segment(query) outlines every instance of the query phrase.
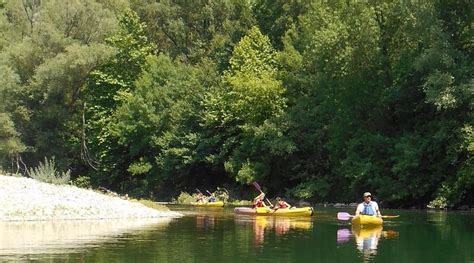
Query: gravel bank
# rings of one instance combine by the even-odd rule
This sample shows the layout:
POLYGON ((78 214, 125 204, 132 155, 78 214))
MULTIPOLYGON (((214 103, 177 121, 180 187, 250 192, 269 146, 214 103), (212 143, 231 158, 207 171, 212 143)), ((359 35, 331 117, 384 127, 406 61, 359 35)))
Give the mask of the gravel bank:
POLYGON ((149 208, 139 203, 132 202, 115 197, 111 197, 100 193, 67 185, 56 185, 43 183, 29 178, 5 176, 0 176, 0 221, 48 220, 79 220, 110 219, 140 218, 178 217, 182 214, 170 211, 160 211, 149 208))

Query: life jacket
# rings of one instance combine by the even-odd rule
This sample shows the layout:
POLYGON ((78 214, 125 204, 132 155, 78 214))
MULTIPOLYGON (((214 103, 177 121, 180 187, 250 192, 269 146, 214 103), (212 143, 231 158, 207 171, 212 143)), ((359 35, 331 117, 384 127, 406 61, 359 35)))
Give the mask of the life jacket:
POLYGON ((288 208, 288 207, 285 202, 281 201, 278 202, 278 207, 280 208, 284 208, 282 209, 287 208, 288 208))
POLYGON ((264 204, 262 200, 258 200, 254 203, 254 207, 264 207, 264 204))
POLYGON ((371 215, 371 216, 375 215, 375 212, 372 206, 372 202, 369 202, 368 204, 364 202, 364 204, 363 202, 364 208, 362 212, 363 215, 371 215))

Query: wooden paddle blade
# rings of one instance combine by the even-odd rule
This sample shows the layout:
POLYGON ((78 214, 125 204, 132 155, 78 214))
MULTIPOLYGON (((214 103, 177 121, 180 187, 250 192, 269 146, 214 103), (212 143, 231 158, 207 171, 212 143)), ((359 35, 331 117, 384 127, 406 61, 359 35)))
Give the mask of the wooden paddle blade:
POLYGON ((350 217, 354 217, 353 216, 346 212, 338 212, 337 217, 338 220, 348 220, 352 218, 350 217))
POLYGON ((401 216, 397 215, 385 215, 380 217, 383 217, 381 218, 390 219, 398 218, 401 216))

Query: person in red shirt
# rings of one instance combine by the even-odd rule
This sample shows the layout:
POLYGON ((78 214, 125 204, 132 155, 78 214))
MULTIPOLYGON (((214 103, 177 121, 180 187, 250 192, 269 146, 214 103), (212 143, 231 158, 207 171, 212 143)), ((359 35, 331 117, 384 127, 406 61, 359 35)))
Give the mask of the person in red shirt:
POLYGON ((259 207, 266 207, 265 203, 264 202, 265 195, 262 191, 258 196, 254 198, 253 202, 253 206, 254 208, 259 207))
POLYGON ((280 209, 292 208, 291 207, 291 205, 284 201, 282 198, 278 197, 276 199, 276 203, 273 209, 275 210, 280 209))

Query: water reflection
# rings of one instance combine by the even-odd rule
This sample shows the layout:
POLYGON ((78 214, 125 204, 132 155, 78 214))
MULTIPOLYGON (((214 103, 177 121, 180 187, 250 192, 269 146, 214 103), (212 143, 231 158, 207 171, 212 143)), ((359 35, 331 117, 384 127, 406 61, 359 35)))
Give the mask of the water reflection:
POLYGON ((346 242, 350 241, 351 237, 352 237, 352 233, 350 229, 345 228, 343 229, 338 229, 337 232, 337 243, 341 244, 346 242))
POLYGON ((287 234, 292 230, 311 230, 313 223, 311 218, 297 218, 281 217, 259 216, 239 216, 235 218, 236 224, 251 224, 253 227, 254 236, 254 240, 257 245, 260 245, 264 243, 265 235, 267 233, 274 233, 278 236, 283 236, 287 234))
POLYGON ((389 230, 383 231, 383 226, 361 227, 357 226, 353 226, 351 230, 347 229, 337 229, 337 242, 341 244, 350 241, 352 237, 354 238, 357 248, 360 253, 365 261, 371 260, 377 253, 377 249, 379 242, 382 238, 386 239, 391 238, 396 238, 399 236, 399 232, 393 230, 389 230))
POLYGON ((377 248, 379 240, 382 235, 382 231, 383 227, 381 226, 376 226, 369 228, 353 227, 352 230, 353 235, 354 235, 357 246, 357 248, 362 255, 364 259, 369 259, 377 254, 377 248))
MULTIPOLYGON (((49 231, 25 229, 24 231, 13 231, 17 225, 6 225, 0 222, 0 262, 10 262, 16 260, 22 262, 202 262, 210 263, 271 262, 360 262, 364 261, 387 262, 474 262, 473 238, 474 228, 474 214, 446 213, 445 226, 429 221, 425 211, 402 211, 403 220, 385 222, 378 241, 371 246, 366 242, 367 252, 376 250, 376 254, 363 259, 362 252, 358 248, 356 238, 370 237, 370 230, 353 231, 350 225, 335 220, 336 209, 321 209, 315 218, 278 218, 235 215, 233 209, 224 209, 219 212, 191 210, 183 217, 173 220, 167 225, 157 226, 136 224, 136 227, 124 225, 121 230, 115 231, 113 227, 101 237, 101 228, 109 228, 108 224, 92 227, 90 235, 87 226, 56 225, 61 231, 49 231), (43 238, 48 248, 59 253, 46 254, 37 254, 47 249, 30 245, 34 242, 42 243, 43 238), (72 242, 59 233, 77 229, 79 233, 71 235, 72 242), (11 248, 19 253, 11 256, 2 256, 3 252, 11 248), (81 236, 91 241, 80 241, 81 236), (20 244, 21 237, 27 240, 20 244), (34 238, 37 241, 26 242, 34 238), (29 249, 36 254, 29 254, 29 249)), ((36 223, 37 228, 51 228, 51 226, 36 223)))
POLYGON ((0 222, 0 255, 50 254, 61 253, 70 253, 99 246, 105 243, 114 241, 118 238, 127 238, 127 234, 132 234, 139 231, 151 228, 155 229, 160 228, 165 228, 172 219, 166 218, 154 218, 152 219, 134 219, 100 220, 74 220, 52 221, 30 221, 0 222))
POLYGON ((432 222, 435 224, 440 225, 445 225, 447 220, 447 212, 443 210, 437 211, 439 210, 428 210, 426 214, 427 216, 427 221, 432 222))
POLYGON ((216 218, 214 215, 197 215, 196 218, 196 228, 201 229, 207 230, 209 229, 213 229, 215 228, 215 224, 216 218))

